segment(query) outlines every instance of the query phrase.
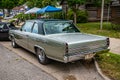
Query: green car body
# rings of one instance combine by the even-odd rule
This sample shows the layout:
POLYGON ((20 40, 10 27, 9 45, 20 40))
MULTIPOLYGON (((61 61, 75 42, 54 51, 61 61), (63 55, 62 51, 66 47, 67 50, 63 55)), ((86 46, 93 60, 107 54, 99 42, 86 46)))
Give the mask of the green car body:
POLYGON ((63 20, 48 20, 42 19, 40 20, 30 20, 26 21, 24 25, 18 30, 10 30, 9 35, 10 39, 14 38, 16 44, 36 54, 36 48, 43 50, 47 58, 53 59, 58 61, 63 62, 65 63, 82 59, 86 59, 93 58, 96 52, 103 51, 101 50, 106 50, 109 46, 109 38, 101 36, 92 35, 90 34, 80 33, 80 31, 76 28, 72 22, 73 21, 63 20))

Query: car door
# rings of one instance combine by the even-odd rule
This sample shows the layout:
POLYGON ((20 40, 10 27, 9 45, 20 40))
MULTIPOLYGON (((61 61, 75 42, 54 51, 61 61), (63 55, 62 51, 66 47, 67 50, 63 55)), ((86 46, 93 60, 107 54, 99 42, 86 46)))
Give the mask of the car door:
POLYGON ((29 50, 32 52, 34 52, 34 46, 36 45, 40 45, 40 46, 45 45, 42 43, 44 43, 43 39, 44 41, 43 29, 41 23, 37 23, 35 22, 33 27, 32 30, 31 34, 29 34, 29 45, 28 43, 29 47, 29 50))
POLYGON ((8 38, 9 34, 8 36, 9 29, 5 23, 4 24, 0 24, 1 28, 0 26, 0 32, 2 37, 4 38, 8 38))
POLYGON ((27 49, 28 49, 28 37, 31 32, 32 28, 34 22, 27 21, 26 23, 25 21, 25 23, 17 33, 16 38, 17 36, 17 43, 21 46, 27 49))

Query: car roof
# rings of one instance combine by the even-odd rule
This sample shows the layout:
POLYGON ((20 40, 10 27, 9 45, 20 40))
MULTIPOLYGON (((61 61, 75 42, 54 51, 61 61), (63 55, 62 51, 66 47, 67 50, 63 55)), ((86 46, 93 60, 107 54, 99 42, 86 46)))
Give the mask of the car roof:
POLYGON ((74 22, 72 20, 68 20, 56 19, 37 19, 33 20, 28 20, 26 21, 37 22, 42 22, 55 21, 61 21, 70 22, 74 22))

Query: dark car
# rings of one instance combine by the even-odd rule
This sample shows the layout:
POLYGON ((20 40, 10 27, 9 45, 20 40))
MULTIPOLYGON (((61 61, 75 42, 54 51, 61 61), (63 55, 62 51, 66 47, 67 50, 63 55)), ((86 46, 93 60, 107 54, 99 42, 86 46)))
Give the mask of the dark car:
POLYGON ((10 29, 17 29, 14 24, 6 22, 0 22, 0 40, 9 40, 9 34, 8 34, 10 29))

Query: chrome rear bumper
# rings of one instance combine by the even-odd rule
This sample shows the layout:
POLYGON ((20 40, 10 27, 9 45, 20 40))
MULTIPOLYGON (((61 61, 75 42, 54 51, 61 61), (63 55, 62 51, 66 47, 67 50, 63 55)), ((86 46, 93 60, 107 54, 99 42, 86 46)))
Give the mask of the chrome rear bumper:
MULTIPOLYGON (((65 55, 64 58, 64 63, 66 63, 79 60, 82 59, 90 59, 94 57, 96 53, 97 52, 93 52, 89 53, 79 54, 81 53, 77 54, 71 55, 65 55)), ((106 51, 110 49, 103 49, 105 50, 96 51, 98 52, 102 51, 106 51)))

